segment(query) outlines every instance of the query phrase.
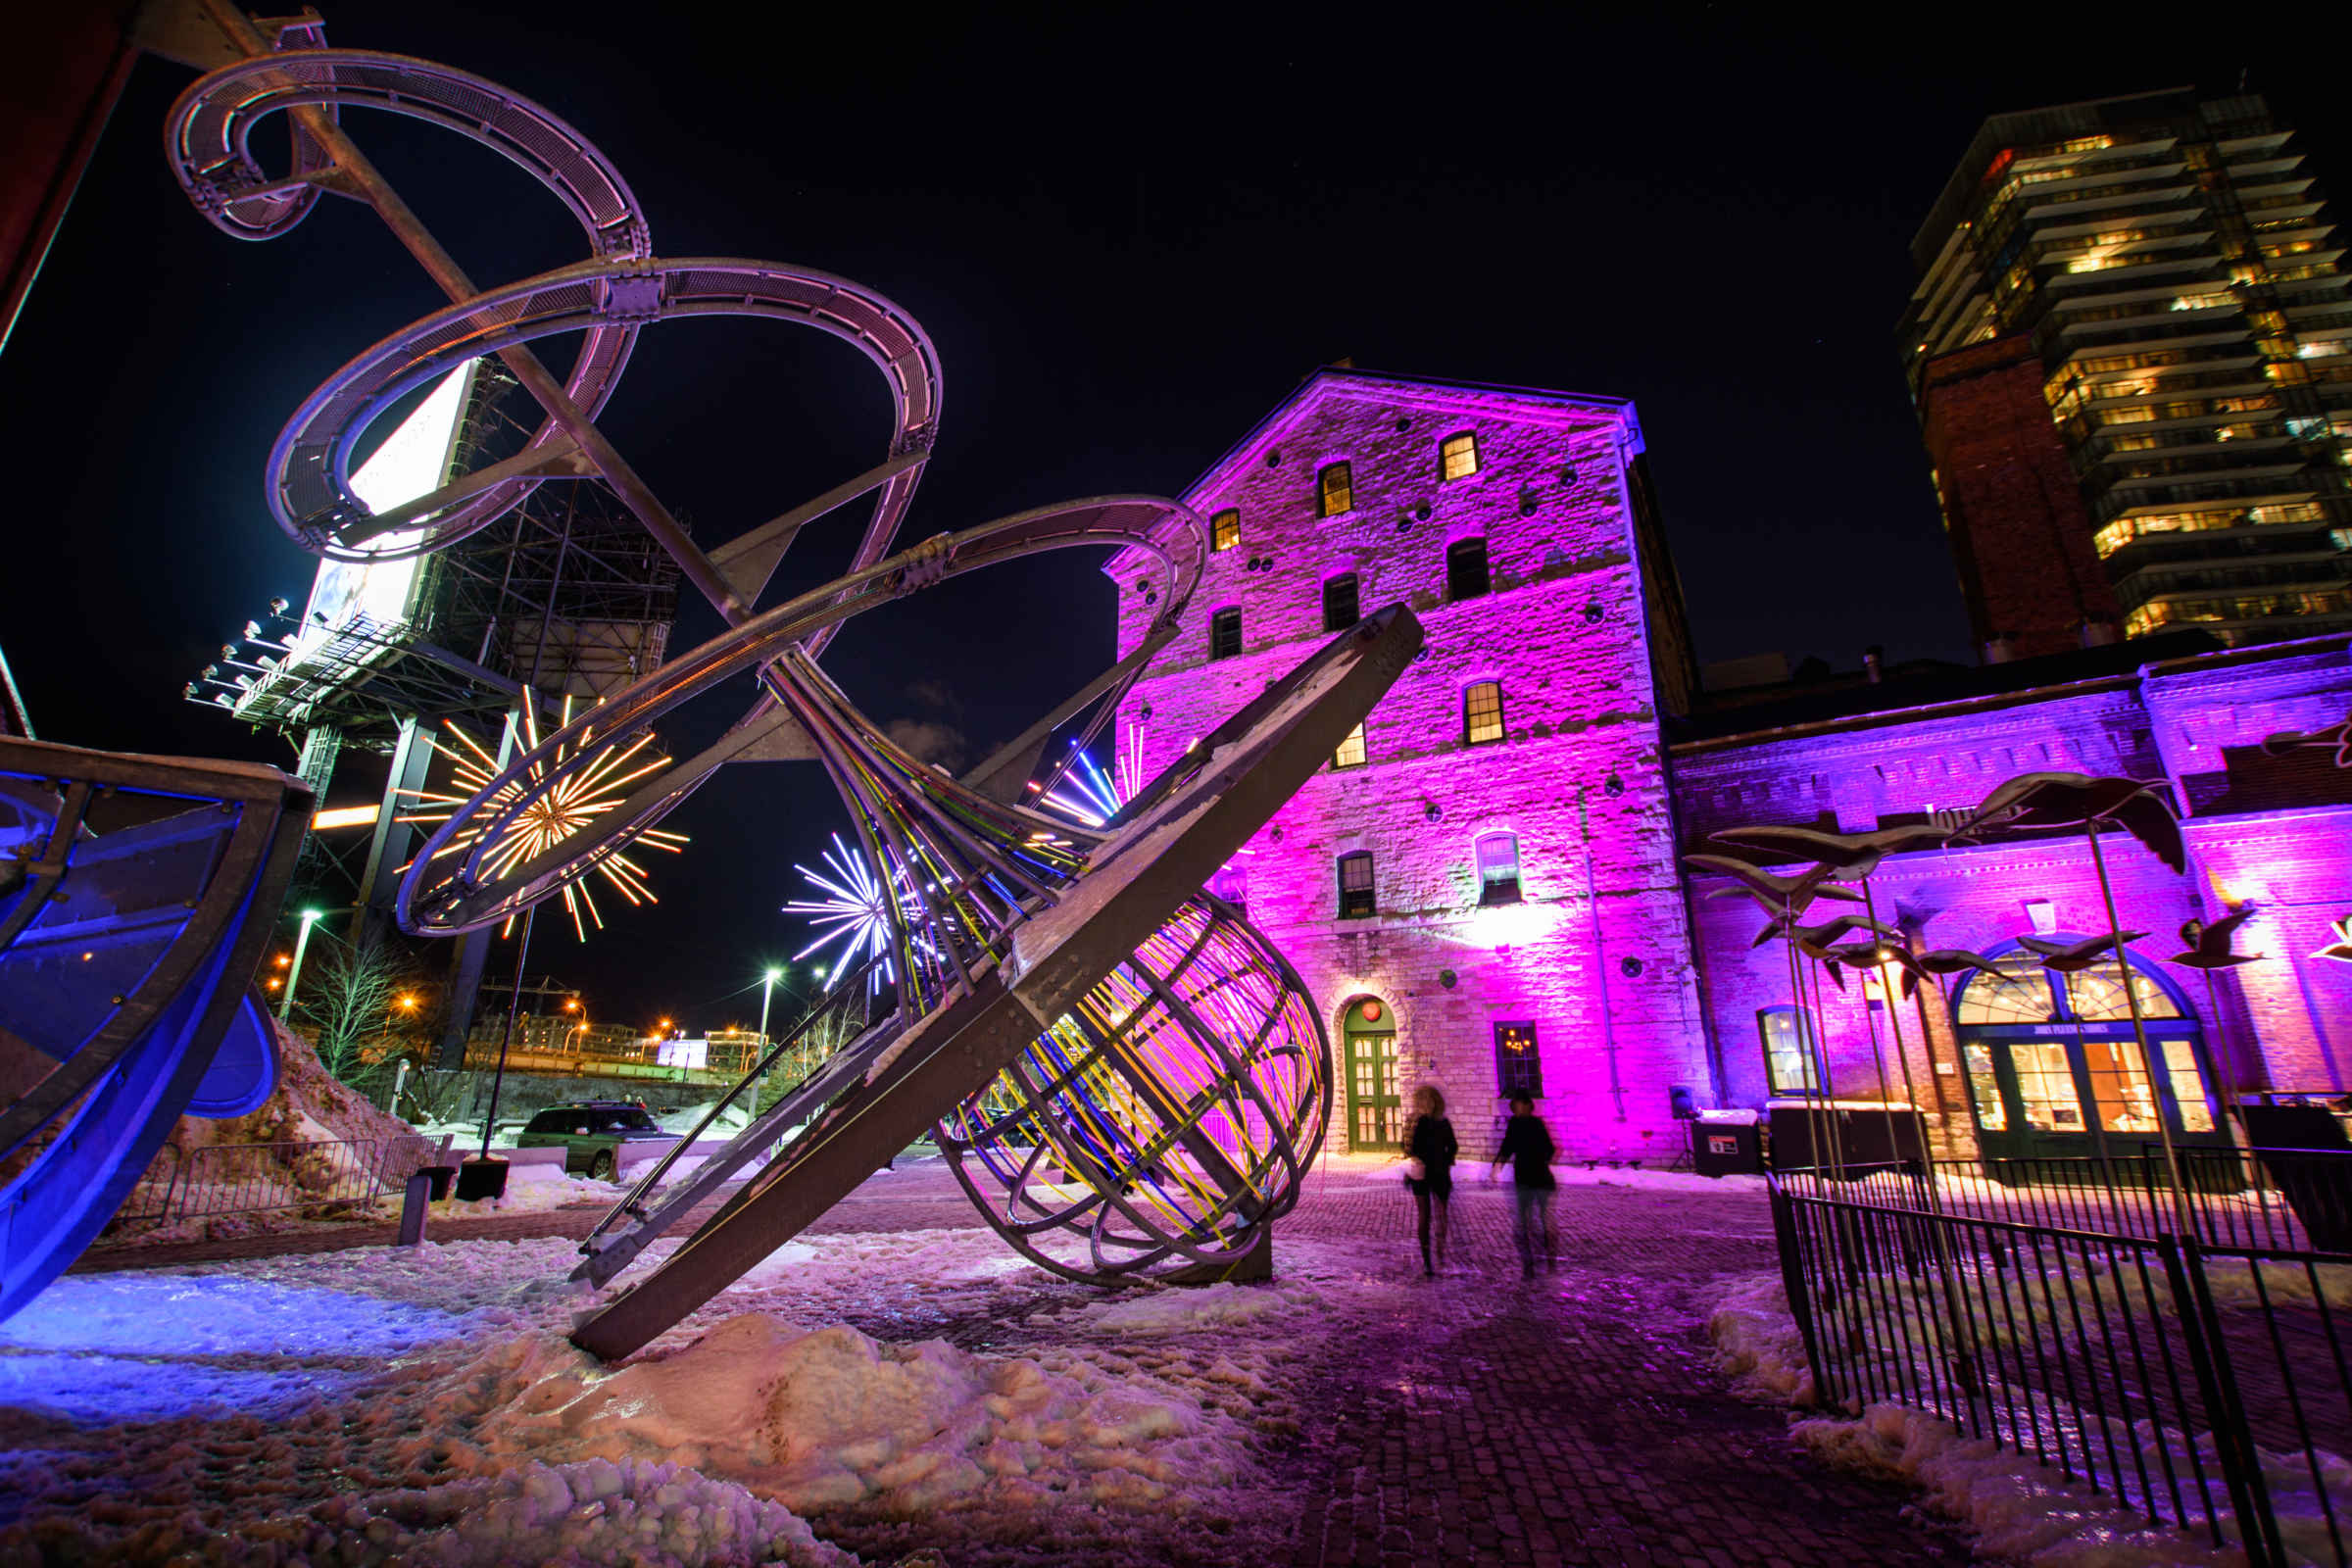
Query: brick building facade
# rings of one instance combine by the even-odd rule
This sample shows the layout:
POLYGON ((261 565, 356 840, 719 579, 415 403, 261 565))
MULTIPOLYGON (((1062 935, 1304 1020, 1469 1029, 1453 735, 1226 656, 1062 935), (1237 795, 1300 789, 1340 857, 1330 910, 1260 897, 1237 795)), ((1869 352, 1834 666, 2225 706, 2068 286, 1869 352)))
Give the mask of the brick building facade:
MULTIPOLYGON (((2266 735, 2329 729, 2352 719, 2352 636, 2227 652, 2201 631, 2001 662, 1699 698, 1632 405, 1618 400, 1325 370, 1307 380, 1186 492, 1216 542, 1186 631, 1154 658, 1116 713, 1121 770, 1147 777, 1362 613, 1402 601, 1424 621, 1428 647, 1347 745, 1212 881, 1286 952, 1323 1006, 1338 1075, 1332 1148, 1392 1147, 1416 1084, 1444 1089, 1468 1158, 1491 1153, 1506 1093, 1526 1086, 1571 1154, 1665 1162, 1685 1148, 1677 1108, 1757 1106, 1788 1093, 1916 1101, 1951 1152, 2079 1152, 2093 1118, 2128 1144, 2168 1114, 2182 1136, 2224 1139, 2219 1096, 2243 1090, 2338 1088, 2352 1059, 2352 966, 2314 957, 2352 909, 2352 777, 2328 747, 2265 754, 2266 735), (2101 892, 2081 834, 2026 837, 1889 858, 1868 888, 1877 916, 1926 948, 1969 948, 1998 969, 1893 997, 1857 973, 1844 991, 1788 969, 1784 944, 1754 941, 1764 917, 1722 877, 1684 877, 1680 859, 1719 828, 1769 822, 1849 831, 1959 817, 2006 778, 2036 769, 2166 780, 2183 818, 2189 871, 2180 876, 2122 833, 2101 840, 2142 988, 2157 1073, 2142 1068, 2114 964, 2055 979, 2016 941, 2022 934, 2092 935, 2108 928, 2101 892), (2258 909, 2235 946, 2265 959, 2216 977, 2170 965, 2180 924, 2252 900, 2258 909)), ((1157 610, 1143 563, 1122 555, 1103 568, 1120 591, 1120 653, 1138 647, 1157 610)))
MULTIPOLYGON (((2097 935, 2109 922, 2084 836, 2069 831, 1887 858, 1870 883, 1878 918, 1906 932, 1915 951, 1965 948, 1997 961, 2000 974, 1953 978, 1905 1000, 1849 973, 1847 990, 1809 980, 1802 1004, 1828 1059, 1828 1091, 1843 1098, 1914 1097, 1954 1154, 2089 1153, 2094 1111, 2131 1153, 2166 1113, 2177 1136, 2228 1140, 2218 1117, 2222 1096, 2258 1089, 2340 1089, 2352 1058, 2352 966, 2313 956, 2334 940, 2330 922, 2352 914, 2352 771, 2335 767, 2332 745, 2266 755, 2260 743, 2278 732, 2333 730, 2352 716, 2352 639, 2337 637, 2168 659, 2166 644, 2120 647, 1738 710, 1687 722, 1669 752, 1680 829, 1688 850, 1720 828, 1774 821, 1850 832, 1912 821, 1954 820, 2003 780, 2023 771, 2055 770, 2165 780, 2183 820, 2187 871, 2178 875, 2125 833, 2101 837, 2121 923, 2147 936, 2131 944, 2159 1072, 2141 1072, 2114 964, 2053 978, 2017 942, 2024 934, 2097 935), (2250 900, 2256 909, 2233 946, 2264 960, 2219 972, 2210 989, 2200 971, 2165 961, 2183 951, 2178 928, 2189 918, 2214 919, 2250 900)), ((1690 882, 1707 1022, 1724 1104, 1756 1105, 1805 1084, 1770 1055, 1798 1004, 1782 943, 1754 944, 1764 918, 1749 900, 1711 899, 1730 879, 1702 876, 1690 882)))
MULTIPOLYGON (((1709 1084, 1660 747, 1659 712, 1685 705, 1692 683, 1679 596, 1655 522, 1636 411, 1624 401, 1327 370, 1312 376, 1185 493, 1217 535, 1191 627, 1156 657, 1117 713, 1122 764, 1149 775, 1360 613, 1401 600, 1423 620, 1428 649, 1371 713, 1362 735, 1279 812, 1213 883, 1237 899, 1297 965, 1324 1006, 1341 1076, 1333 1147, 1393 1144, 1400 1100, 1425 1081, 1444 1089, 1469 1158, 1492 1152, 1504 1080, 1530 1086, 1568 1150, 1633 1157, 1680 1142, 1667 1086, 1709 1084)), ((1134 562, 1118 557, 1104 568, 1121 589, 1120 651, 1136 648, 1151 618, 1134 562)))
POLYGON ((2015 657, 2039 657, 2080 647, 2086 625, 2112 639, 2123 616, 2092 544, 2092 529, 2064 442, 2049 416, 2040 362, 2030 339, 2020 334, 1975 345, 1931 361, 1923 371, 1917 412, 1971 623, 2015 657))

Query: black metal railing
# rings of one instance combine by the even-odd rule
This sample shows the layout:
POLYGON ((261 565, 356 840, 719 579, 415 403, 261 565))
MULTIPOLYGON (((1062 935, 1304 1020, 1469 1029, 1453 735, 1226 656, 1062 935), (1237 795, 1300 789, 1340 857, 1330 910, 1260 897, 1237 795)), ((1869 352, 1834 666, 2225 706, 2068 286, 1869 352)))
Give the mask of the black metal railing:
MULTIPOLYGON (((1787 1294, 1824 1401, 1850 1410, 1886 1402, 1925 1412, 2044 1462, 2157 1523, 2195 1533, 2213 1545, 2241 1544, 2252 1564, 2328 1563, 2352 1568, 2352 1351, 2343 1333, 2352 1304, 2352 1253, 2217 1238, 2306 1231, 2303 1208, 2265 1185, 2273 1152, 2182 1151, 2180 1192, 2146 1172, 2162 1155, 2119 1157, 2086 1183, 2080 1161, 2033 1171, 1939 1162, 1934 1186, 1918 1165, 1847 1173, 1775 1172, 1770 1184, 1787 1294)), ((2331 1192, 2352 1169, 2338 1162, 2306 1177, 2331 1192)))
POLYGON ((2171 1167, 2157 1145, 2109 1156, 2025 1157, 1982 1160, 1891 1161, 1781 1171, 1778 1175, 1790 1192, 1810 1197, 2152 1240, 2162 1235, 2192 1235, 2210 1246, 2352 1252, 2352 1152, 2194 1147, 2178 1148, 2171 1167), (2176 1197, 2171 1170, 2179 1169, 2180 1192, 2176 1197))

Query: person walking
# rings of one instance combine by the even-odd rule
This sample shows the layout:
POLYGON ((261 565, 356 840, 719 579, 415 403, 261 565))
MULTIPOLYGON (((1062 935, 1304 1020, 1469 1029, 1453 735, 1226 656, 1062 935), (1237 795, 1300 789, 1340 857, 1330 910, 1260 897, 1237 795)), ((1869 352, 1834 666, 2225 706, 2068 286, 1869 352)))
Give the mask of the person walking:
POLYGON ((1424 1084, 1413 1094, 1413 1114, 1405 1136, 1405 1169, 1407 1186, 1414 1196, 1418 1217, 1418 1237, 1425 1277, 1435 1277, 1444 1264, 1447 1234, 1447 1210, 1452 1185, 1451 1171, 1459 1151, 1451 1123, 1446 1118, 1444 1095, 1433 1085, 1424 1084))
POLYGON ((1509 1101, 1511 1114, 1493 1165, 1497 1173, 1504 1162, 1513 1164, 1514 1203, 1513 1235, 1523 1263, 1523 1278, 1532 1278, 1536 1269, 1538 1230, 1546 1270, 1557 1265, 1557 1244, 1551 1209, 1557 1183, 1549 1165, 1557 1148, 1545 1123, 1534 1113, 1532 1099, 1520 1094, 1509 1101))

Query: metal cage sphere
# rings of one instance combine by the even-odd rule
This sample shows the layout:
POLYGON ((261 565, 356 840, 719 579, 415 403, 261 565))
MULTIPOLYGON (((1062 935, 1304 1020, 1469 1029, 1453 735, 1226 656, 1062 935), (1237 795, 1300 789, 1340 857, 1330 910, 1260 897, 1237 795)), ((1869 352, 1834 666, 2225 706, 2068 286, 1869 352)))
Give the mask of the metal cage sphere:
POLYGON ((1237 1263, 1296 1202, 1328 1122, 1333 1088, 1328 1038, 1309 991, 1290 963, 1233 906, 1203 891, 1193 898, 986 1089, 938 1125, 938 1137, 963 1186, 990 1224, 1031 1260, 1068 1278, 1099 1284, 1134 1283, 1195 1264, 1214 1268, 1237 1263))

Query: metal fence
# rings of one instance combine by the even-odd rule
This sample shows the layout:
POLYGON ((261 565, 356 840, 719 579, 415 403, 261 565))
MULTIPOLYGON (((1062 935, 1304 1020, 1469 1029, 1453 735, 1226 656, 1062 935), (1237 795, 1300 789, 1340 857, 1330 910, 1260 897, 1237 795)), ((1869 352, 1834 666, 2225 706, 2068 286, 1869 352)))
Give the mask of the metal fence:
MULTIPOLYGON (((2268 1208, 2247 1206, 2273 1165, 2259 1155, 2243 1192, 2195 1193, 2201 1180, 2227 1173, 2183 1166, 2182 1187, 2216 1202, 2177 1201, 2168 1184, 2092 1188, 2079 1180, 2031 1183, 1962 1170, 1929 1188, 1924 1172, 1889 1166, 1835 1180, 1817 1172, 1776 1173, 1771 1201, 1788 1296, 1824 1399, 1848 1409, 1888 1401, 1942 1417, 1970 1437, 1994 1439, 2111 1495, 2154 1522, 2193 1531, 2215 1545, 2242 1544, 2252 1564, 2351 1563, 2352 1362, 2342 1330, 2352 1303, 2352 1253, 2214 1239, 2282 1213, 2300 1230, 2297 1206, 2273 1191, 2268 1208), (2002 1189, 1984 1200, 1975 1183, 2002 1189)), ((2320 1174, 2339 1185, 2352 1171, 2341 1162, 2320 1174)), ((2292 1195, 2287 1160, 2274 1182, 2292 1195)))
POLYGON ((2163 1153, 1976 1160, 1897 1161, 1783 1171, 1779 1177, 1791 1192, 1810 1197, 2149 1239, 2172 1234, 2192 1235, 2212 1246, 2352 1251, 2352 1152, 2191 1148, 2175 1151, 2181 1187, 2177 1196, 2163 1153))
POLYGON ((168 1150, 172 1159, 147 1174, 117 1214, 117 1223, 172 1223, 192 1218, 293 1209, 364 1207, 400 1195, 409 1177, 419 1167, 444 1163, 449 1140, 398 1135, 381 1139, 207 1146, 184 1152, 168 1150))

